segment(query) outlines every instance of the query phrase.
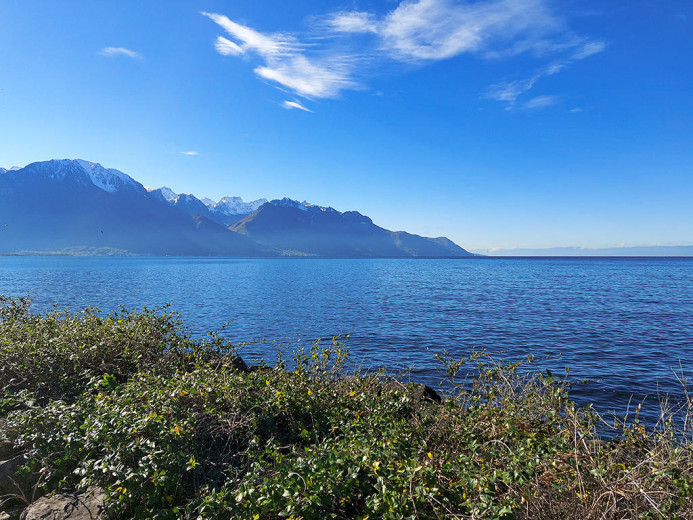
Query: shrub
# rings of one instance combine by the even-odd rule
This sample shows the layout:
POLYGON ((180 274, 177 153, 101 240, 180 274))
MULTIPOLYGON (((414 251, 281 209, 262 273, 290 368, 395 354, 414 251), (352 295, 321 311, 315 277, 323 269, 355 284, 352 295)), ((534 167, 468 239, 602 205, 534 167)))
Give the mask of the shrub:
MULTIPOLYGON (((0 355, 3 404, 0 422, 0 441, 10 441, 14 453, 27 453, 30 460, 22 471, 39 475, 35 494, 99 485, 108 495, 109 515, 114 518, 206 519, 431 518, 549 519, 693 518, 693 457, 689 433, 678 429, 672 417, 649 429, 635 420, 623 422, 607 442, 598 435, 600 417, 589 408, 578 408, 569 398, 570 384, 548 373, 531 372, 524 364, 499 362, 476 350, 458 361, 443 353, 439 356, 443 373, 449 378, 448 394, 442 403, 424 398, 420 389, 383 373, 357 373, 349 367, 348 352, 338 338, 297 350, 290 361, 252 371, 238 370, 233 347, 214 334, 202 340, 188 337, 177 315, 166 310, 102 315, 90 308, 75 315, 56 311, 43 316, 31 314, 26 301, 4 299, 0 314, 0 355), (467 374, 473 370, 467 384, 457 385, 457 374, 467 374)), ((5 498, 5 507, 32 499, 26 495, 5 498)))

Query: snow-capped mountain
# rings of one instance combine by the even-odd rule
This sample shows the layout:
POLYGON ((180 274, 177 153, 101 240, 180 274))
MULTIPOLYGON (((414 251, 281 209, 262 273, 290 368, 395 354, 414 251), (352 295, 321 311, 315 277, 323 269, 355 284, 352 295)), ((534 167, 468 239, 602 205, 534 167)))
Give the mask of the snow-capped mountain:
POLYGON ((222 197, 219 201, 215 201, 207 197, 198 198, 190 194, 177 194, 167 187, 163 187, 158 189, 148 189, 152 193, 157 194, 171 205, 191 215, 202 215, 223 225, 228 226, 240 220, 255 211, 268 201, 264 198, 248 202, 244 202, 241 197, 233 196, 222 197))
POLYGON ((105 168, 98 164, 79 160, 55 160, 35 163, 14 171, 7 171, 0 176, 0 253, 15 253, 23 251, 58 251, 78 247, 97 249, 113 249, 138 254, 170 255, 263 256, 277 254, 248 238, 231 231, 222 225, 201 215, 192 216, 173 207, 159 195, 149 192, 138 182, 120 171, 105 168))
POLYGON ((248 202, 244 202, 240 197, 235 196, 231 197, 227 196, 222 198, 217 202, 211 201, 211 199, 206 198, 202 200, 210 209, 212 211, 220 213, 224 215, 244 215, 249 214, 257 210, 259 207, 268 202, 267 199, 263 198, 248 202))
POLYGON ((46 180, 67 180, 78 183, 89 184, 106 192, 114 193, 122 189, 133 189, 140 192, 144 190, 142 185, 121 171, 105 168, 99 164, 78 159, 64 159, 33 163, 23 168, 15 167, 5 171, 8 173, 21 173, 26 177, 42 178, 46 180))
POLYGON ((244 202, 241 197, 235 196, 228 196, 222 197, 219 201, 215 201, 207 197, 198 198, 190 194, 177 194, 167 187, 155 189, 149 189, 150 192, 157 192, 166 200, 170 203, 176 204, 182 196, 184 200, 193 198, 200 202, 211 211, 225 215, 246 215, 252 213, 262 205, 269 201, 263 198, 248 202, 244 202))
POLYGON ((259 199, 245 203, 240 197, 224 197, 218 201, 175 192, 169 188, 149 189, 122 172, 104 167, 97 163, 75 159, 38 162, 22 168, 0 169, 0 254, 17 253, 22 251, 51 252, 69 250, 110 250, 149 255, 281 256, 288 255, 340 257, 470 256, 468 252, 444 238, 427 238, 403 232, 392 232, 376 226, 370 218, 355 211, 340 212, 332 208, 286 198, 273 200, 259 199))
POLYGON ((162 187, 157 190, 149 190, 148 188, 148 191, 157 191, 161 194, 164 199, 171 203, 175 203, 176 200, 179 196, 179 194, 174 193, 170 188, 166 187, 162 187))
POLYGON ((124 173, 114 169, 107 169, 99 164, 77 159, 75 161, 89 177, 95 186, 105 191, 113 193, 125 186, 140 188, 143 186, 124 173))
POLYGON ((325 212, 335 212, 340 213, 332 207, 326 207, 320 206, 310 203, 306 201, 301 202, 285 197, 281 199, 275 199, 270 202, 273 205, 279 207, 289 207, 305 211, 315 210, 325 212))

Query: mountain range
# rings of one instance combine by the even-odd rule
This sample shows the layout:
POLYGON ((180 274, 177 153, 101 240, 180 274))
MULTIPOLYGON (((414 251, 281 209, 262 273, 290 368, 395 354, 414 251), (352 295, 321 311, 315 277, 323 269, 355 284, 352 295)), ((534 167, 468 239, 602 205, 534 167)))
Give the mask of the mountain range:
POLYGON ((150 189, 120 171, 82 160, 63 159, 32 163, 23 168, 0 169, 0 254, 53 253, 64 252, 186 256, 304 256, 327 257, 458 257, 474 256, 446 238, 427 238, 401 231, 393 232, 375 225, 371 219, 355 211, 340 212, 334 209, 288 199, 244 201, 238 197, 224 197, 218 201, 187 194, 177 194, 168 188, 150 189))

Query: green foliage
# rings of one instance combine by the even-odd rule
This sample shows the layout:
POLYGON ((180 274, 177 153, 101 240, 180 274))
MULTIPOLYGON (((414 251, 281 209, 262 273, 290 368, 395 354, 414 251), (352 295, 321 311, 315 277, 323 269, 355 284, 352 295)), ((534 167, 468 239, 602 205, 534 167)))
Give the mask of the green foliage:
POLYGON ((22 390, 29 391, 42 404, 54 398, 70 400, 82 394, 95 377, 112 385, 127 381, 131 376, 146 368, 155 366, 159 372, 177 370, 194 356, 197 345, 186 337, 178 316, 174 313, 159 313, 147 310, 137 313, 129 313, 124 310, 102 317, 96 309, 88 308, 75 315, 62 311, 54 311, 44 316, 31 314, 27 299, 10 299, 0 295, 0 380, 2 411, 11 410, 13 397, 22 390))
POLYGON ((497 363, 481 350, 457 360, 444 353, 437 357, 453 391, 440 404, 422 397, 421 388, 382 374, 358 374, 348 371, 348 352, 338 338, 296 350, 289 364, 278 358, 277 367, 242 372, 233 361, 236 350, 213 333, 204 340, 189 338, 175 313, 165 311, 121 312, 105 316, 90 308, 75 315, 56 311, 43 316, 31 314, 27 300, 2 299, 0 310, 0 445, 11 443, 13 454, 27 453, 31 460, 22 471, 40 475, 36 494, 97 485, 106 490, 111 518, 172 519, 379 518, 408 519, 441 518, 538 519, 693 518, 693 457, 690 440, 672 421, 650 431, 635 420, 621 425, 616 441, 605 442, 595 433, 599 417, 589 409, 579 409, 569 399, 569 384, 552 374, 524 371, 519 363, 497 363), (474 375, 458 382, 472 368, 474 375))

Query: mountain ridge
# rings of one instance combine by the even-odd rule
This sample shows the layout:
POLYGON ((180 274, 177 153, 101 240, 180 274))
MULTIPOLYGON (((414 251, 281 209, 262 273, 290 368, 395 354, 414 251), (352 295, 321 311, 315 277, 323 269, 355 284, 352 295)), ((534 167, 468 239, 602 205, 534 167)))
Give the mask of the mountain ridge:
POLYGON ((0 168, 0 253, 75 251, 122 251, 129 254, 192 256, 279 256, 365 257, 474 256, 446 238, 428 238, 400 231, 392 232, 376 226, 370 218, 355 211, 340 212, 332 208, 288 199, 244 201, 239 197, 223 197, 218 201, 187 194, 178 194, 166 187, 156 189, 148 188, 123 172, 81 159, 53 159, 10 170, 0 168))

